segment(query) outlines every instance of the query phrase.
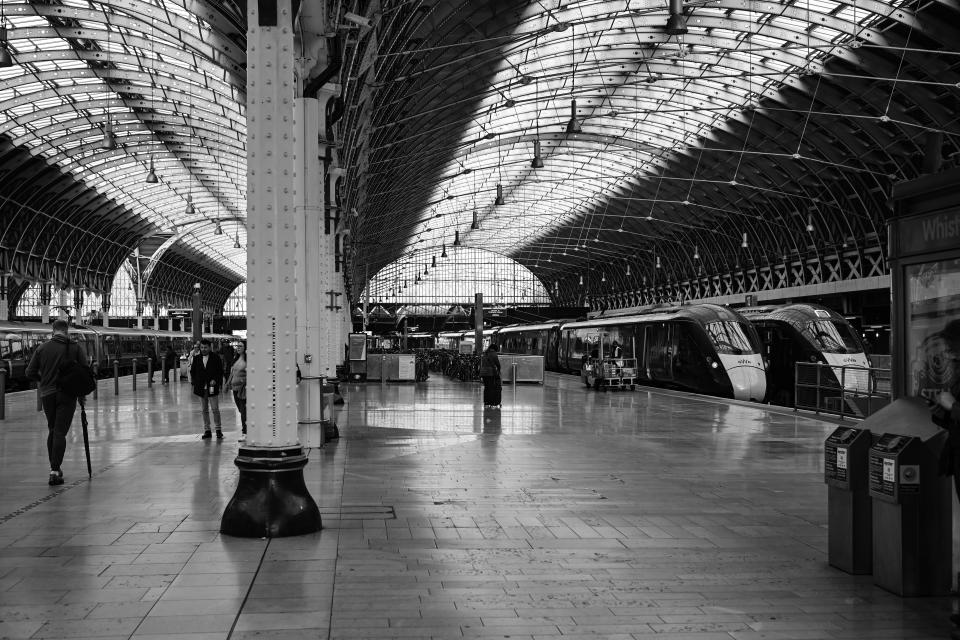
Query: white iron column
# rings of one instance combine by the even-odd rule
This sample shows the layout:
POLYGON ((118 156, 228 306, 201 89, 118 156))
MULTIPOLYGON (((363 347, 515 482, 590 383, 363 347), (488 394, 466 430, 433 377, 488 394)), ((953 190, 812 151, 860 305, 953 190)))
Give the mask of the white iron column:
POLYGON ((296 311, 297 315, 297 359, 303 378, 297 389, 301 442, 316 446, 323 443, 322 419, 331 418, 322 414, 322 394, 321 376, 327 376, 325 353, 322 348, 322 336, 330 333, 329 328, 322 325, 322 315, 318 312, 327 297, 323 292, 330 288, 326 271, 330 268, 326 257, 323 221, 323 167, 319 157, 320 147, 318 140, 323 118, 320 101, 314 98, 300 97, 295 102, 296 142, 295 146, 296 186, 295 201, 298 228, 303 230, 297 245, 296 311))
POLYGON ((298 235, 294 205, 294 41, 292 25, 291 0, 261 0, 248 3, 247 62, 247 127, 248 131, 247 222, 248 235, 247 280, 248 327, 247 380, 248 439, 240 448, 236 463, 240 470, 237 488, 221 519, 221 533, 245 537, 279 537, 319 531, 321 522, 318 508, 306 488, 302 470, 308 461, 298 440, 296 392, 295 260, 298 235))
POLYGON ((44 324, 50 324, 50 318, 51 285, 47 283, 39 283, 39 298, 41 314, 41 322, 44 324))
POLYGON ((9 318, 9 276, 5 274, 0 274, 0 321, 7 321, 9 318))
MULTIPOLYGON (((343 349, 346 339, 342 332, 342 313, 350 307, 343 286, 342 274, 337 271, 337 226, 343 213, 334 207, 334 194, 336 177, 331 170, 329 175, 320 174, 321 204, 324 212, 321 220, 319 241, 320 273, 320 288, 321 296, 314 308, 318 312, 323 330, 320 338, 321 360, 321 374, 329 380, 336 379, 336 366, 343 361, 343 349)), ((326 111, 325 106, 336 93, 332 87, 328 86, 319 90, 319 132, 326 139, 326 111)), ((327 158, 330 141, 320 143, 319 155, 327 158)))

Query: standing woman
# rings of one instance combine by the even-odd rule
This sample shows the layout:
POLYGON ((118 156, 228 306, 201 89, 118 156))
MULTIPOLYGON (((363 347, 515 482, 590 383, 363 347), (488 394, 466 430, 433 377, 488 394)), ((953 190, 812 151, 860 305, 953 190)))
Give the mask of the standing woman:
POLYGON ((246 370, 245 347, 245 343, 240 343, 236 349, 235 354, 236 358, 231 367, 226 386, 232 390, 235 403, 241 418, 242 433, 239 439, 242 442, 246 440, 247 429, 246 416, 246 384, 247 374, 246 370))
POLYGON ((501 405, 501 378, 500 374, 501 368, 497 353, 499 348, 494 344, 491 344, 483 355, 481 361, 480 373, 483 384, 484 393, 483 391, 484 407, 501 405))

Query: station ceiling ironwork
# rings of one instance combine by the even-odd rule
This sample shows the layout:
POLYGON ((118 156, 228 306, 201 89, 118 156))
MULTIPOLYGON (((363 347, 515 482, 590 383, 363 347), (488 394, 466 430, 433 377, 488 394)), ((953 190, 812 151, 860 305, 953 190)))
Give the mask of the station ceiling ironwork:
POLYGON ((455 242, 498 252, 529 267, 561 301, 572 301, 582 292, 584 277, 609 291, 631 291, 661 281, 727 274, 744 268, 804 261, 884 251, 891 184, 923 174, 925 158, 956 156, 960 147, 960 4, 955 0, 784 0, 765 2, 738 0, 573 0, 420 2, 383 0, 351 5, 364 18, 338 21, 345 41, 341 74, 346 111, 336 140, 344 175, 338 196, 358 240, 349 253, 349 279, 359 283, 406 256, 438 256, 455 242))
POLYGON ((199 274, 240 283, 245 277, 246 160, 244 4, 230 0, 3 0, 0 4, 5 31, 2 44, 11 64, 0 68, 0 139, 58 171, 62 197, 43 198, 31 185, 34 174, 26 174, 22 163, 5 167, 0 220, 5 230, 6 272, 20 276, 103 290, 129 252, 150 237, 177 236, 179 255, 198 255, 198 269, 179 270, 174 251, 162 270, 178 272, 185 283, 199 274), (75 230, 84 247, 70 255, 88 255, 90 260, 64 263, 63 252, 52 254, 37 245, 75 230), (76 206, 74 190, 97 196, 83 206, 76 206), (22 247, 13 236, 34 238, 34 246, 22 247), (15 266, 16 261, 38 264, 32 271, 15 266), (23 187, 13 188, 7 179, 15 174, 23 187), (58 264, 70 273, 48 273, 58 264), (86 269, 99 278, 76 277, 86 269))

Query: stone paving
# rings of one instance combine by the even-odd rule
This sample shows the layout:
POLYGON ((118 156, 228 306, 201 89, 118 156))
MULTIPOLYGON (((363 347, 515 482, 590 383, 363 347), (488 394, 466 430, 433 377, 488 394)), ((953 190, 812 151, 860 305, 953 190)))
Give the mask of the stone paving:
POLYGON ((545 384, 504 388, 504 408, 483 410, 479 386, 434 376, 426 384, 345 385, 346 404, 337 412, 342 439, 312 453, 304 475, 324 517, 324 529, 316 535, 270 540, 229 538, 218 533, 220 515, 236 484, 237 416, 223 399, 226 441, 200 441, 199 405, 186 384, 131 388, 127 379, 119 397, 106 382, 88 405, 94 476, 87 480, 78 418, 70 435, 63 487, 47 487, 45 425, 32 392, 10 394, 0 437, 0 638, 75 638, 169 640, 368 638, 619 638, 668 640, 913 639, 949 637, 953 598, 899 598, 873 585, 871 576, 850 576, 828 566, 822 443, 835 424, 787 411, 661 391, 599 393, 585 389, 575 377, 548 374, 545 384))

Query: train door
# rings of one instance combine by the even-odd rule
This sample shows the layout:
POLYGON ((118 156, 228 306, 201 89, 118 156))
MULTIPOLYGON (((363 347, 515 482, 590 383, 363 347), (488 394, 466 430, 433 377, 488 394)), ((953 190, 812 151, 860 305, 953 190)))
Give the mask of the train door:
POLYGON ((644 346, 645 350, 644 360, 648 379, 656 381, 672 382, 674 378, 673 359, 675 348, 674 328, 668 323, 655 323, 645 326, 644 346))
POLYGON ((795 365, 798 355, 795 342, 786 332, 784 327, 776 324, 764 324, 755 326, 760 337, 762 354, 767 364, 767 376, 768 394, 771 403, 783 406, 793 406, 794 402, 793 395, 795 383, 795 365))

